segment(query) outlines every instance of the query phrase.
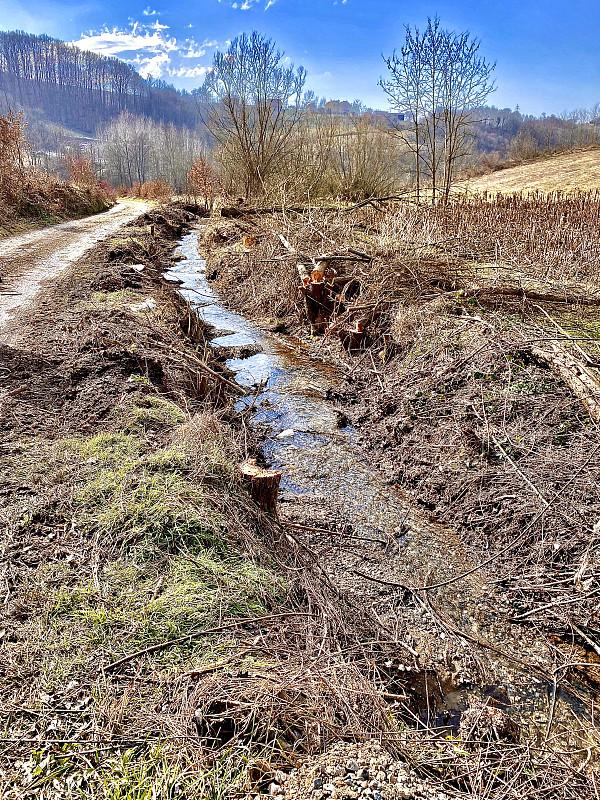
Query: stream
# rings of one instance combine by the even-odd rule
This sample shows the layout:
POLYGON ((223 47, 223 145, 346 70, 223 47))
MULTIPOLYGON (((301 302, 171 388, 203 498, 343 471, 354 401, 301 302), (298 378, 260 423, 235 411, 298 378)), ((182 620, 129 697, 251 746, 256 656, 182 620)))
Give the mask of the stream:
MULTIPOLYGON (((365 552, 341 551, 335 580, 340 588, 371 599, 381 593, 351 571, 357 567, 377 579, 417 586, 428 585, 465 572, 477 562, 452 531, 430 519, 365 460, 357 432, 351 426, 340 428, 340 416, 326 399, 327 390, 340 380, 336 371, 321 362, 312 360, 302 343, 258 329, 240 315, 227 309, 206 280, 205 261, 198 253, 198 232, 192 232, 182 238, 179 247, 180 260, 165 276, 195 308, 200 318, 217 332, 212 347, 246 347, 259 353, 225 362, 239 385, 257 390, 239 403, 253 403, 249 423, 269 432, 263 446, 268 466, 282 471, 280 501, 301 497, 307 502, 322 503, 339 522, 340 528, 365 541, 365 552)), ((487 684, 468 679, 468 671, 445 687, 434 719, 427 714, 427 724, 448 724, 449 719, 457 720, 473 695, 482 699, 499 693, 508 699, 507 712, 522 724, 542 732, 549 713, 552 687, 548 680, 533 675, 491 649, 465 647, 469 658, 478 662, 477 672, 486 676, 487 684)), ((481 570, 427 594, 450 623, 459 629, 551 672, 551 660, 546 644, 531 631, 508 622, 506 612, 481 570)), ((419 607, 413 611, 413 645, 424 662, 443 664, 448 674, 457 673, 448 639, 449 629, 419 607)), ((584 709, 569 696, 558 692, 554 710, 554 720, 570 721, 568 742, 577 742, 571 711, 581 716, 584 709)), ((390 612, 404 613, 396 593, 390 601, 390 612)))

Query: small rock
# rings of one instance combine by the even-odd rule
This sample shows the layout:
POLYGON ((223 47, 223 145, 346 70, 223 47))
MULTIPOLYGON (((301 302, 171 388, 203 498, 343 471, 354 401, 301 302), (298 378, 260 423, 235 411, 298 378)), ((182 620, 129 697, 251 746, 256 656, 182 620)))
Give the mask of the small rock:
POLYGON ((287 429, 276 435, 277 440, 278 439, 283 439, 290 438, 294 437, 295 433, 296 432, 292 429, 287 429))
POLYGON ((313 788, 316 789, 320 789, 323 787, 324 781, 322 777, 319 777, 314 780, 313 788))

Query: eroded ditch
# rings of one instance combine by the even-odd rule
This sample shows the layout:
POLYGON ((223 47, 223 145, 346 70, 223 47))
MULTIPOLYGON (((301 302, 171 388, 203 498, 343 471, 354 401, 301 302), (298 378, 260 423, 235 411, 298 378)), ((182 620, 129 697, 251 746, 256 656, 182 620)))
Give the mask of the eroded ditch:
POLYGON ((324 568, 338 587, 369 607, 398 643, 400 664, 405 676, 414 675, 413 686, 421 712, 421 723, 456 729, 462 713, 475 699, 502 709, 538 741, 548 734, 548 718, 557 726, 566 745, 581 747, 583 727, 572 720, 577 716, 585 727, 589 694, 583 685, 568 693, 555 690, 551 647, 532 631, 510 623, 500 597, 495 595, 490 574, 483 568, 466 575, 479 561, 451 531, 425 516, 365 458, 356 431, 345 424, 326 396, 340 379, 335 370, 311 359, 301 343, 262 331, 226 306, 207 281, 205 260, 198 253, 198 233, 185 235, 180 244, 181 259, 165 277, 180 283, 179 291, 196 309, 200 318, 215 329, 212 347, 245 349, 251 355, 226 360, 239 385, 256 390, 238 403, 250 405, 250 423, 267 432, 262 450, 268 464, 283 471, 279 506, 284 523, 289 509, 309 517, 316 506, 335 527, 335 542, 311 523, 307 525, 311 546, 321 550, 324 568), (414 591, 424 586, 435 587, 427 591, 414 591))

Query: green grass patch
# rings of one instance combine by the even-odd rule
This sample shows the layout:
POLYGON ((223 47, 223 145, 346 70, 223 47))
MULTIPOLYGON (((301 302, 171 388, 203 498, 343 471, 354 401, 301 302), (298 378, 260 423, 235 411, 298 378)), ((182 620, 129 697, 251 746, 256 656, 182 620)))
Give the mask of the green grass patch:
MULTIPOLYGON (((95 653, 102 652, 105 659, 115 659, 124 654, 179 638, 185 634, 217 626, 222 619, 261 616, 283 599, 284 587, 275 574, 232 548, 227 517, 219 510, 218 495, 232 490, 233 465, 228 458, 224 431, 209 417, 187 423, 181 410, 167 399, 152 397, 122 407, 120 416, 126 430, 105 431, 94 436, 64 439, 54 446, 48 468, 71 487, 68 505, 60 510, 72 533, 95 542, 109 557, 94 576, 63 559, 40 568, 31 586, 41 597, 36 637, 46 639, 41 673, 46 686, 58 685, 89 666, 95 653), (155 439, 144 434, 158 423, 171 426, 170 444, 157 448, 155 439)), ((200 658, 210 645, 200 638, 157 652, 152 658, 162 667, 177 664, 193 655, 200 658)))
POLYGON ((174 797, 225 798, 244 786, 250 744, 223 754, 209 764, 201 759, 200 745, 189 738, 189 723, 177 717, 182 674, 232 658, 245 659, 234 631, 195 636, 173 645, 174 640, 221 626, 222 622, 265 615, 285 605, 286 585, 272 569, 236 545, 230 520, 222 508, 235 507, 235 451, 228 433, 210 413, 189 419, 171 400, 137 392, 124 400, 107 421, 109 429, 98 434, 15 448, 12 469, 18 485, 27 480, 39 489, 26 510, 15 503, 13 523, 25 535, 41 526, 53 526, 53 539, 44 537, 44 548, 55 546, 54 555, 27 575, 19 590, 20 634, 28 644, 12 667, 12 680, 20 698, 25 680, 30 704, 77 703, 82 713, 60 716, 56 737, 69 743, 41 747, 15 767, 14 778, 22 797, 90 797, 108 800, 154 800, 174 797), (125 667, 103 673, 102 668, 122 657, 157 646, 161 649, 138 655, 125 667), (103 745, 96 750, 96 727, 114 747, 103 745), (165 727, 164 714, 176 714, 165 727), (87 758, 74 757, 83 750, 87 758))
MULTIPOLYGON (((283 590, 281 583, 267 570, 240 556, 208 551, 196 553, 192 561, 182 556, 148 562, 123 559, 110 563, 103 569, 100 593, 91 582, 72 585, 58 584, 51 590, 43 627, 53 632, 51 639, 63 654, 63 667, 68 675, 77 663, 85 664, 91 652, 100 650, 114 657, 175 639, 192 632, 217 626, 221 618, 252 617, 266 614, 283 590)), ((193 651, 199 654, 208 647, 200 638, 157 653, 152 657, 164 666, 178 663, 193 651)), ((48 679, 52 682, 64 679, 65 674, 55 671, 58 664, 54 655, 48 660, 48 679)))
MULTIPOLYGON (((124 545, 134 545, 144 541, 146 546, 171 547, 175 545, 191 547, 214 546, 219 542, 224 521, 219 513, 215 511, 204 488, 190 481, 187 476, 192 464, 183 448, 171 448, 155 451, 141 436, 123 432, 113 433, 106 432, 89 439, 68 439, 59 444, 58 451, 63 461, 75 466, 80 471, 72 499, 75 525, 80 528, 108 537, 115 537, 124 545)), ((165 410, 151 407, 150 413, 163 414, 165 410)))
POLYGON ((50 797, 94 798, 98 800, 172 800, 187 798, 191 800, 219 800, 242 795, 247 787, 246 765, 249 759, 249 753, 241 753, 237 750, 225 753, 209 764, 202 761, 199 754, 164 742, 153 744, 136 746, 108 755, 99 750, 97 756, 100 763, 97 768, 87 767, 83 759, 73 758, 72 745, 65 745, 57 752, 36 751, 24 765, 26 780, 25 798, 50 797))
POLYGON ((125 288, 109 292, 94 292, 89 300, 85 304, 87 308, 99 310, 129 308, 131 305, 141 303, 146 297, 139 292, 135 291, 130 288, 125 288))
POLYGON ((119 425, 125 432, 139 432, 146 429, 185 423, 186 417, 182 410, 174 403, 165 398, 154 396, 150 396, 142 400, 138 400, 134 403, 122 402, 112 410, 112 418, 119 421, 119 425))

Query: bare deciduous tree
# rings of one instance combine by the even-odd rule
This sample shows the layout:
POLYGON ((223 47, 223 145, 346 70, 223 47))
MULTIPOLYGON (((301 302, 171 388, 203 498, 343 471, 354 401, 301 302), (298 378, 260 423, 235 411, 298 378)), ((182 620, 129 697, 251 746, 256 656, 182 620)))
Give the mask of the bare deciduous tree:
POLYGON ((218 181, 212 170, 210 165, 204 157, 200 156, 192 162, 187 175, 187 187, 195 196, 198 195, 204 200, 205 211, 209 211, 213 206, 215 196, 218 190, 218 181))
POLYGON ((423 171, 429 174, 434 201, 440 188, 439 172, 443 173, 441 187, 444 198, 448 197, 456 165, 461 157, 466 154, 473 126, 479 119, 477 111, 484 103, 494 89, 492 74, 495 67, 479 55, 480 40, 473 39, 468 31, 460 33, 441 29, 438 17, 429 20, 424 33, 407 25, 405 43, 398 54, 396 50, 390 58, 383 58, 390 73, 389 80, 380 79, 380 85, 389 96, 394 109, 408 116, 410 137, 405 130, 400 133, 415 155, 416 185, 420 189, 420 177, 423 171))
POLYGON ((301 66, 295 71, 293 64, 286 65, 283 53, 277 50, 273 41, 254 32, 249 36, 244 34, 233 41, 226 53, 216 51, 211 72, 207 76, 201 95, 205 105, 205 122, 212 136, 229 157, 238 161, 243 175, 244 189, 247 196, 263 193, 266 184, 288 157, 295 140, 293 135, 303 115, 302 93, 307 74, 301 66))

